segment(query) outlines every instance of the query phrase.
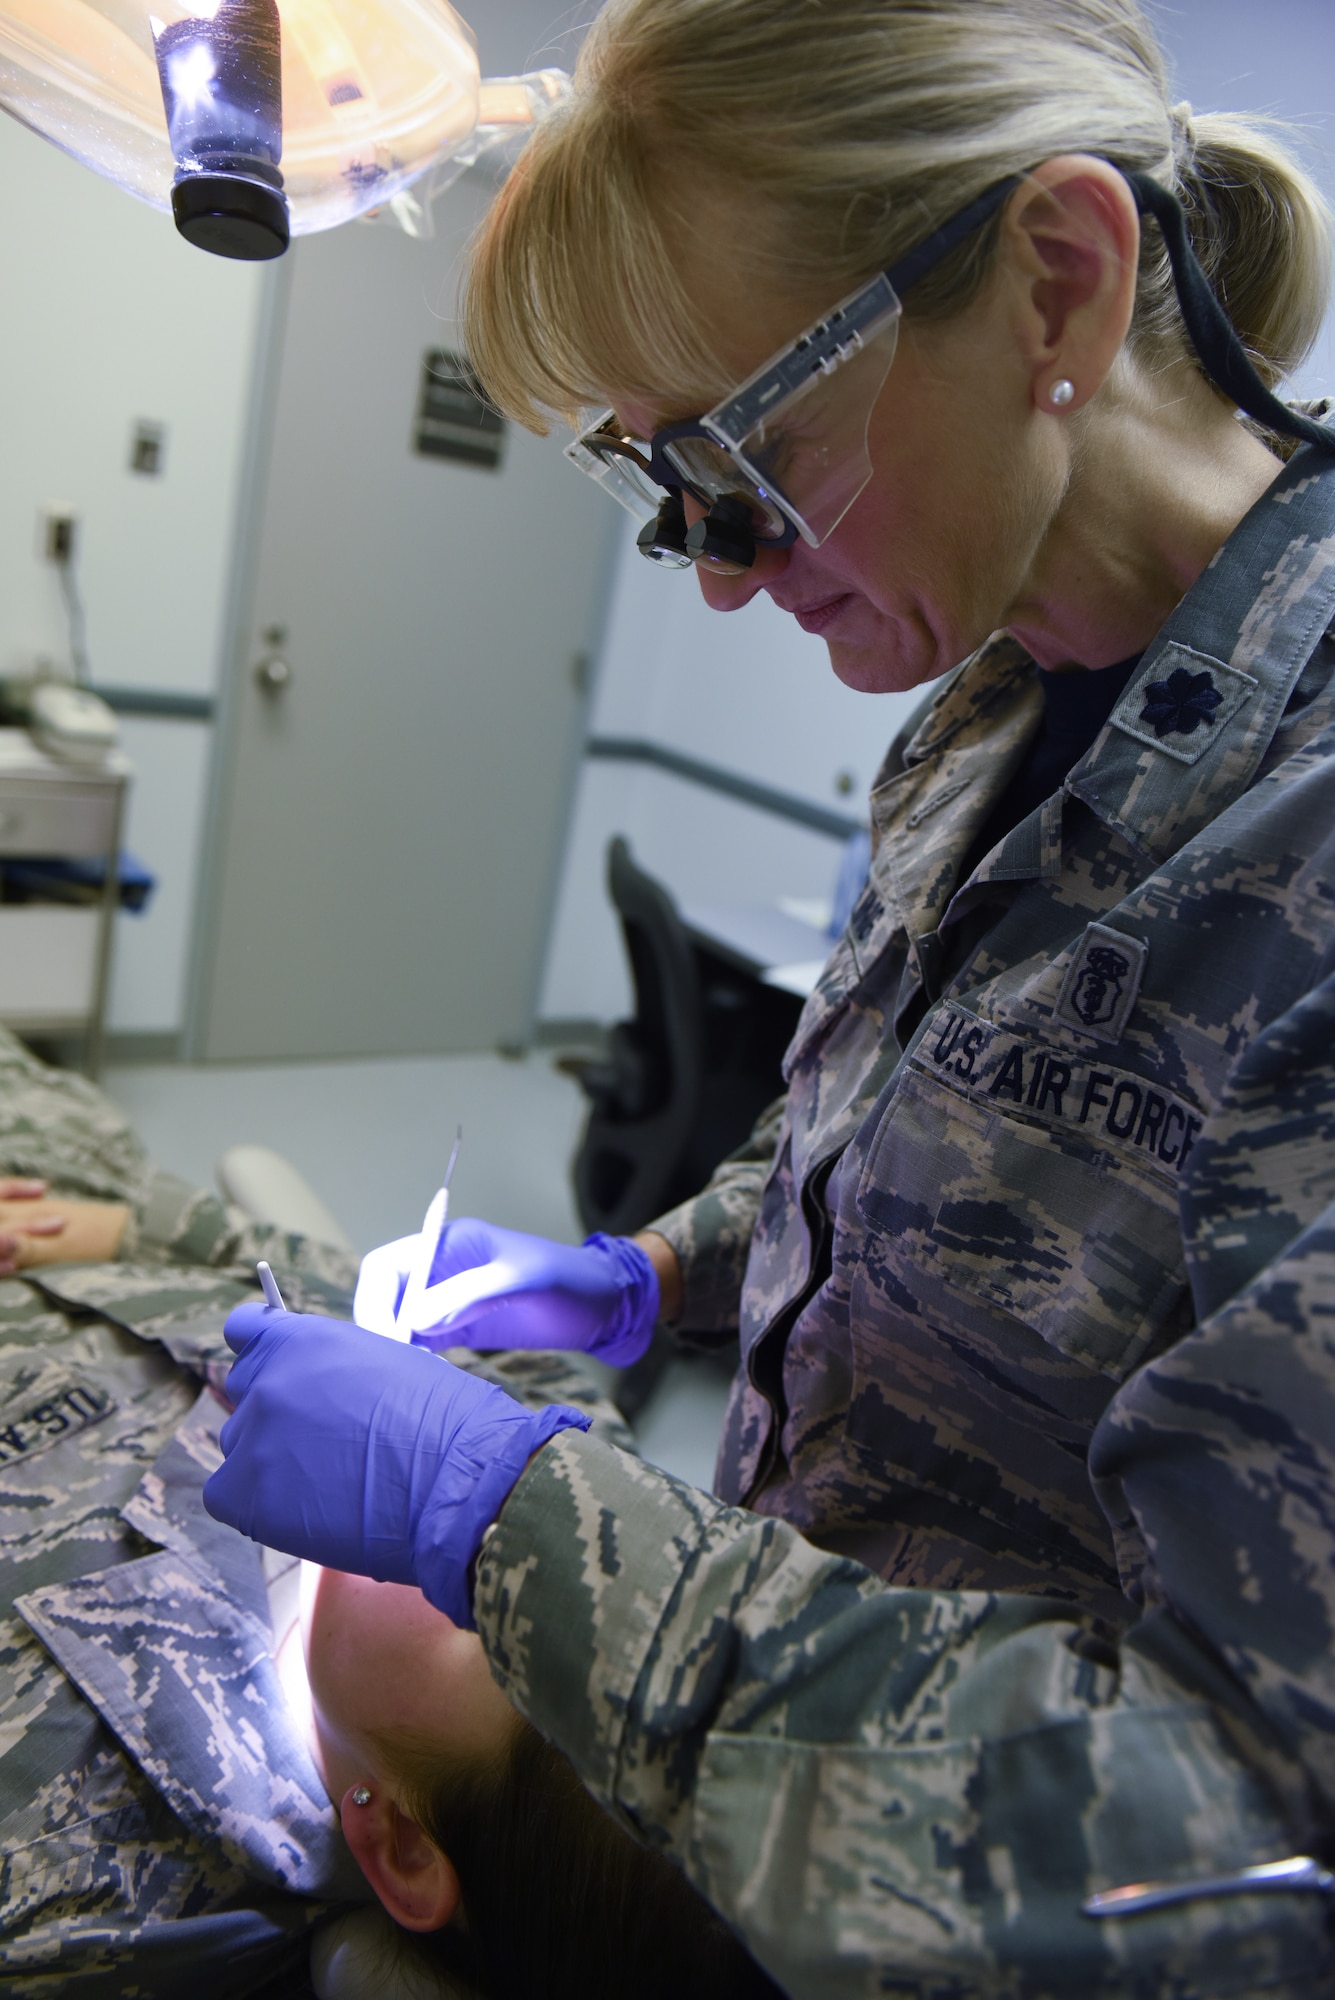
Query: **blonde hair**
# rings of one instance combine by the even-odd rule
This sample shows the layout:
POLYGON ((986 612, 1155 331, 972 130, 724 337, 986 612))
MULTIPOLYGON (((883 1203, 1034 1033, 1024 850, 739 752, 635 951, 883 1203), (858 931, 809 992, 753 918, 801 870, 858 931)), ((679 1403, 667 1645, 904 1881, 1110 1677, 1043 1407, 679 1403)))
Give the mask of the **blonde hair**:
MULTIPOLYGON (((827 304, 885 268, 992 184, 1064 152, 1089 152, 1153 174, 1184 201, 1196 252, 1267 386, 1298 364, 1318 333, 1330 293, 1330 211, 1273 126, 1171 105, 1164 59, 1136 0, 735 0, 610 0, 586 37, 570 102, 537 131, 477 236, 464 293, 465 340, 476 370, 496 404, 536 431, 618 391, 685 408, 706 408, 731 382, 690 302, 691 249, 704 231, 746 280, 827 304)), ((1145 225, 1131 346, 1149 359, 1172 360, 1188 350, 1157 225, 1145 225)), ((981 287, 998 230, 994 220, 913 289, 905 310, 940 319, 961 311, 981 287)))

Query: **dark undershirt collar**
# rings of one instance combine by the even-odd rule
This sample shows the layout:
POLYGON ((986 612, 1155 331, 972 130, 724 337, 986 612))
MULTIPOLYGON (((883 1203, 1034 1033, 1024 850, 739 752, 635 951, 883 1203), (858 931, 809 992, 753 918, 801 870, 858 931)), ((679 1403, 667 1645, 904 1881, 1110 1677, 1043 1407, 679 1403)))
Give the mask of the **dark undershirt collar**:
POLYGON ((959 881, 965 881, 989 851, 1060 788, 1067 774, 1092 746, 1143 657, 1140 653, 1106 668, 1092 671, 1078 668, 1060 673, 1036 669, 1044 698, 1044 715, 1021 763, 961 862, 959 881))

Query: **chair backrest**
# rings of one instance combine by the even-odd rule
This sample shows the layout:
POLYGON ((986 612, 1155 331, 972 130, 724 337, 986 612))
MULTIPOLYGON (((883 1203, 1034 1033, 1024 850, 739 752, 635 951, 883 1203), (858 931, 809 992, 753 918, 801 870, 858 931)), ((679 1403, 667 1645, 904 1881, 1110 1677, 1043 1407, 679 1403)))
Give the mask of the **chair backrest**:
POLYGON ((635 1017, 613 1029, 608 1062, 590 1066, 583 1081, 593 1103, 573 1171, 576 1198, 585 1227, 617 1234, 632 1233, 678 1198, 674 1184, 698 1115, 703 1074, 702 1002, 695 958, 675 904, 663 886, 636 866, 626 841, 619 835, 608 844, 608 890, 621 922, 631 969, 635 998, 635 1017))

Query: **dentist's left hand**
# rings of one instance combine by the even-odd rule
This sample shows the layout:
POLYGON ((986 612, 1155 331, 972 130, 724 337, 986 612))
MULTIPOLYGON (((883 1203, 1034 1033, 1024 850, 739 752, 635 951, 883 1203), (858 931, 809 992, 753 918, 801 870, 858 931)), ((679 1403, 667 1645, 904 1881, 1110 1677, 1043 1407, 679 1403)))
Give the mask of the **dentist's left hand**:
POLYGON ((225 1389, 235 1408, 219 1434, 226 1461, 204 1485, 208 1513, 268 1546, 335 1568, 417 1587, 458 1625, 473 1626, 468 1577, 479 1545, 533 1452, 564 1427, 588 1428, 589 1417, 562 1405, 529 1412, 502 1390, 427 1352, 324 1317, 280 1312, 258 1302, 236 1308, 223 1329, 237 1359, 225 1389))

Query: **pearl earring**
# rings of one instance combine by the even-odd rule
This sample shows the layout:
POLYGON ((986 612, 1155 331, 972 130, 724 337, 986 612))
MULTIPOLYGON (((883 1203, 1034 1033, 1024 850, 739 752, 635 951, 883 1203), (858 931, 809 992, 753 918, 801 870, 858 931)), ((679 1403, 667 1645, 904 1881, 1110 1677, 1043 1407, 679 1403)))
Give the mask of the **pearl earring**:
POLYGON ((1060 378, 1052 384, 1049 394, 1051 403, 1055 406, 1064 407, 1072 401, 1075 395, 1075 387, 1072 381, 1066 378, 1060 378))
POLYGON ((361 1808, 370 1803, 372 1795, 369 1788, 363 1785, 354 1788, 351 1795, 353 1803, 361 1808))

